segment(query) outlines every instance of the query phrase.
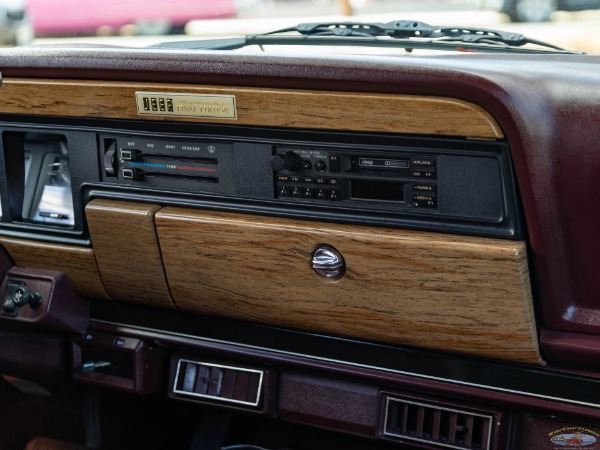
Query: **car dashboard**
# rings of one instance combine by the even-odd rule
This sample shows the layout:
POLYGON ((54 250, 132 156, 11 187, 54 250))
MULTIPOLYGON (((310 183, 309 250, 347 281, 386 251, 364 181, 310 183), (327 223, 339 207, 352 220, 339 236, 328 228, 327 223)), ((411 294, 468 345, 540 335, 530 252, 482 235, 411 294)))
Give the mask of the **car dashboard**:
POLYGON ((100 448, 373 448, 541 449, 570 444, 598 445, 600 327, 595 264, 600 247, 594 233, 600 223, 600 204, 595 195, 598 163, 600 59, 590 56, 491 55, 409 56, 299 56, 64 46, 2 50, 0 101, 0 233, 2 281, 0 300, 0 367, 5 392, 0 423, 21 425, 34 400, 39 411, 67 404, 54 413, 64 426, 30 420, 0 442, 8 448, 22 448, 38 436, 100 448), (48 391, 46 401, 27 393, 13 400, 14 390, 26 380, 48 391), (136 438, 123 437, 124 421, 136 438), (71 412, 82 403, 84 415, 71 412))

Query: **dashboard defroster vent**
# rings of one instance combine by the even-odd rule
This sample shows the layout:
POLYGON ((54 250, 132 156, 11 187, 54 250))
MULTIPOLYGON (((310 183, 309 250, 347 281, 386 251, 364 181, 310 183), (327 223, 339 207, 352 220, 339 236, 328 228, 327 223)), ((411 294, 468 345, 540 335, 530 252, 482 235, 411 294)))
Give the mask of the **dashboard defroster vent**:
POLYGON ((407 440, 430 444, 434 447, 458 449, 487 450, 492 450, 495 416, 426 403, 415 400, 384 395, 384 407, 383 436, 387 438, 407 440))

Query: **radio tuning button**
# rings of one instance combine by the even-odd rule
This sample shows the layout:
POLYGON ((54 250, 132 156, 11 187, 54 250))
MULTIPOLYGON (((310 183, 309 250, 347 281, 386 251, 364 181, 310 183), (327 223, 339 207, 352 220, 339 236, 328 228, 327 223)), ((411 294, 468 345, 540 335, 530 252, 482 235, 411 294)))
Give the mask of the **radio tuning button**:
POLYGON ((320 161, 316 161, 314 164, 315 169, 319 172, 322 172, 326 170, 326 164, 322 161, 318 160, 320 161))
POLYGON ((272 169, 275 171, 292 170, 295 164, 296 156, 294 152, 289 151, 277 154, 272 156, 270 161, 272 169))
POLYGON ((300 164, 302 170, 305 171, 310 171, 312 167, 312 166, 311 162, 307 160, 303 160, 300 164))

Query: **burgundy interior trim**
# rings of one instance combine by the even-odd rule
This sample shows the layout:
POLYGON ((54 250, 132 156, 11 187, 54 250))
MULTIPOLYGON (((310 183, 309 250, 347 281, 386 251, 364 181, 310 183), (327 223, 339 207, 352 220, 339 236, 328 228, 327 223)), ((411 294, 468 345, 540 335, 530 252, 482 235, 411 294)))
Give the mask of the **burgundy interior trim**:
POLYGON ((545 357, 551 364, 559 366, 578 368, 588 371, 596 371, 591 375, 600 376, 600 336, 587 334, 569 332, 565 332, 542 329, 540 332, 540 345, 545 357))
POLYGON ((279 417, 286 420, 368 436, 373 436, 376 430, 379 413, 379 391, 377 387, 329 378, 318 377, 313 374, 301 374, 285 371, 280 376, 279 382, 278 405, 279 417))

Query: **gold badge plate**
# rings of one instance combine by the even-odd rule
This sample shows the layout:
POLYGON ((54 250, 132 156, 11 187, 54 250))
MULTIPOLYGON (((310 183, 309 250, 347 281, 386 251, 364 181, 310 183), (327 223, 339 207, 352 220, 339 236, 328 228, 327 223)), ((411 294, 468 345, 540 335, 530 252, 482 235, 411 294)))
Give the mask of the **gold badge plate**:
POLYGON ((143 115, 176 116, 187 116, 201 118, 237 119, 236 100, 234 95, 216 95, 194 94, 162 93, 152 92, 135 92, 138 114, 143 115))

